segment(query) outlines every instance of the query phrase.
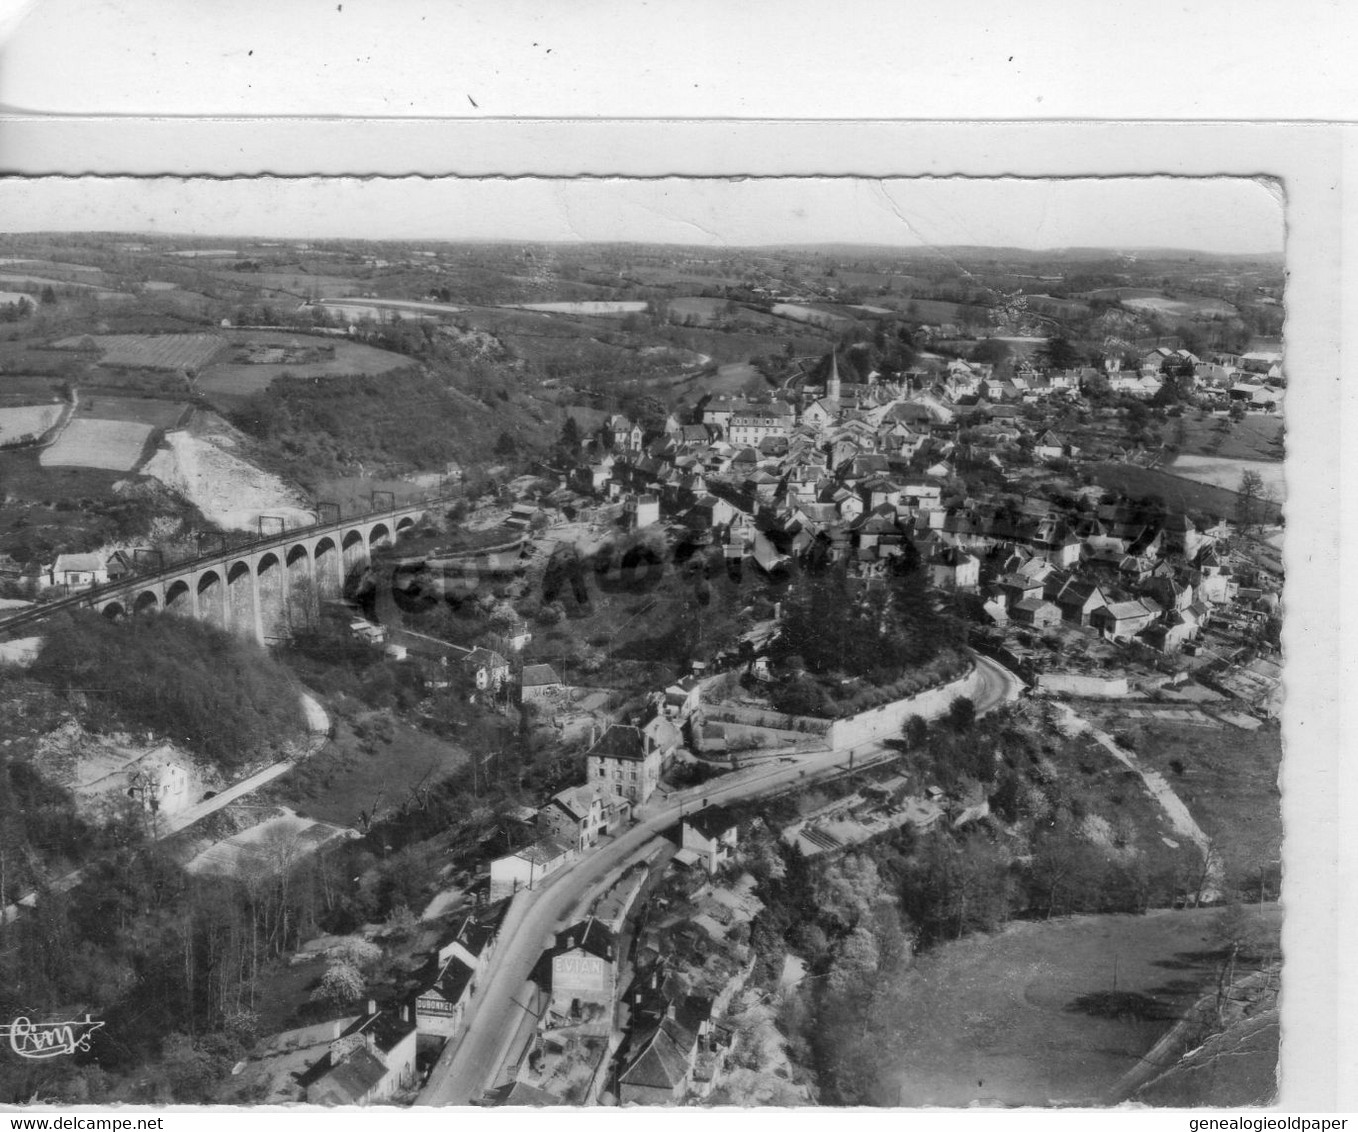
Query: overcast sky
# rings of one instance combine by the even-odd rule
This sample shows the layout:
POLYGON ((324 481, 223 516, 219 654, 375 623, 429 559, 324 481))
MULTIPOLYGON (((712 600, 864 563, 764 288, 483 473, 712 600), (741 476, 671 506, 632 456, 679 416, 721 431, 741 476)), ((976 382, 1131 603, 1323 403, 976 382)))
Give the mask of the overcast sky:
POLYGON ((210 180, 74 178, 0 181, 0 228, 7 231, 117 231, 201 235, 315 238, 661 242, 712 246, 839 242, 897 245, 980 245, 1055 248, 1079 246, 1187 248, 1226 253, 1280 252, 1284 233, 1282 202, 1272 186, 1244 179, 1131 178, 1115 179, 813 179, 707 180, 676 178, 649 180, 267 179, 210 180))

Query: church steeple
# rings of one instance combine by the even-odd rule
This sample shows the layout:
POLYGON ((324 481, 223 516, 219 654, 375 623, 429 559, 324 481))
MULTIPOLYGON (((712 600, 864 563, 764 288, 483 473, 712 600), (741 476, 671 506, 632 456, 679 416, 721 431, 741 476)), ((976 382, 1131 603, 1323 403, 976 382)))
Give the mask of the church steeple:
POLYGON ((838 405, 841 394, 841 383, 837 363, 837 353, 832 351, 831 359, 832 365, 826 388, 826 399, 838 405))

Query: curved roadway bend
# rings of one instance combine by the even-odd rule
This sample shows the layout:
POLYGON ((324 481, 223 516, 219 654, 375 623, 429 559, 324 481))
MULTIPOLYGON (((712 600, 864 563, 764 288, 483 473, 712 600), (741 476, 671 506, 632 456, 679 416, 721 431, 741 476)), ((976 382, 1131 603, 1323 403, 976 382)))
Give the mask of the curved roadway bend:
MULTIPOLYGON (((553 875, 531 892, 519 892, 501 929, 501 939, 462 1037, 443 1051, 416 1103, 423 1105, 465 1105, 477 1100, 491 1083, 521 1017, 516 998, 543 950, 552 945, 554 935, 592 887, 644 850, 652 839, 677 822, 686 806, 691 813, 695 804, 722 804, 774 792, 803 778, 826 777, 846 768, 851 755, 861 760, 889 749, 880 742, 849 749, 788 756, 785 760, 733 773, 637 808, 637 825, 553 875)), ((1016 697, 1021 684, 1017 677, 990 659, 976 656, 983 686, 974 699, 980 713, 1016 697)))

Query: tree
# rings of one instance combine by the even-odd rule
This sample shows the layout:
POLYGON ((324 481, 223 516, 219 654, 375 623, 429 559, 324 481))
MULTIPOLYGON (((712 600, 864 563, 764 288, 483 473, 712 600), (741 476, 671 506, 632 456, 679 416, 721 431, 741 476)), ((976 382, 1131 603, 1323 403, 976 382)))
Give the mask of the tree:
POLYGON ((1243 472, 1237 490, 1236 513, 1236 521, 1242 532, 1247 535, 1256 533, 1262 521, 1262 503, 1264 495, 1264 483, 1260 473, 1250 468, 1243 472))
POLYGON ((497 439, 493 450, 496 457, 506 459, 511 458, 518 452, 518 445, 512 436, 506 431, 502 431, 497 439))
POLYGON ((565 451, 574 454, 579 452, 581 444, 581 437, 579 427, 574 417, 568 415, 563 424, 560 440, 560 447, 565 451))
POLYGON ((955 731, 959 733, 964 733, 971 730, 975 723, 977 717, 976 706, 972 698, 961 696, 953 700, 947 714, 948 725, 955 731))
POLYGON ((902 726, 902 737, 907 748, 911 750, 919 749, 927 741, 929 730, 927 721, 921 716, 917 714, 911 714, 904 722, 902 726))
POLYGON ((1012 349, 1008 344, 998 339, 988 338, 978 343, 971 352, 972 360, 993 365, 998 372, 1004 370, 1012 355, 1012 349))
POLYGON ((40 295, 40 300, 43 305, 54 305, 57 301, 57 297, 53 289, 49 284, 42 288, 40 295))
POLYGON ((1068 370, 1078 366, 1083 358, 1068 338, 1058 335, 1048 339, 1040 352, 1040 356, 1050 370, 1068 370))
POLYGON ((362 997, 365 987, 362 973, 351 962, 341 961, 329 966, 322 977, 319 985, 313 993, 314 998, 335 1009, 340 1009, 362 997))

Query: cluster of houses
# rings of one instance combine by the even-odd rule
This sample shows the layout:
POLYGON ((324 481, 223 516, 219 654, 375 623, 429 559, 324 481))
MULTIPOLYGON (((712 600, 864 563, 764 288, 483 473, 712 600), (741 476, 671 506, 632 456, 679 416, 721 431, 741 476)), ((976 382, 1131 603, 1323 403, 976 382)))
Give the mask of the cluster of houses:
MULTIPOLYGON (((1050 462, 1075 458, 1081 451, 1065 437, 1020 418, 1016 407, 987 403, 983 420, 958 440, 959 400, 977 392, 990 399, 999 391, 982 366, 958 361, 930 392, 908 392, 907 383, 875 381, 851 385, 841 382, 832 357, 825 388, 800 389, 800 401, 754 406, 715 399, 702 408, 700 424, 668 423, 665 435, 643 446, 638 427, 615 415, 608 425, 627 441, 581 472, 593 488, 631 502, 627 513, 634 526, 666 521, 679 536, 720 546, 727 558, 750 559, 769 572, 814 548, 861 578, 881 577, 897 563, 919 560, 938 589, 981 592, 995 620, 1023 622, 1042 630, 1071 619, 1117 640, 1137 639, 1169 653, 1192 641, 1214 607, 1234 600, 1227 569, 1211 549, 1228 531, 1222 523, 1203 531, 1184 513, 1145 514, 1125 504, 1102 503, 1096 488, 1078 504, 1031 496, 1018 502, 960 498, 953 477, 958 456, 1005 453, 1024 435, 1029 459, 1050 462)), ((1080 374, 1040 375, 1045 396, 1071 388, 1080 374)), ((608 773, 645 787, 641 756, 624 771, 611 764, 608 773)), ((627 745, 640 751, 644 745, 634 736, 627 745)))
POLYGON ((674 761, 684 741, 683 727, 699 712, 701 685, 692 675, 653 695, 643 714, 633 722, 615 722, 608 725, 586 751, 586 782, 559 792, 535 813, 535 840, 491 862, 491 899, 500 899, 522 888, 530 888, 593 847, 604 836, 613 834, 630 824, 634 808, 647 802, 659 786, 664 772, 674 761))
MULTIPOLYGON (((522 1006, 537 1019, 531 1042, 518 1051, 517 1077, 487 1098, 497 1104, 593 1103, 607 1087, 620 1103, 675 1103, 712 1089, 732 1037, 716 1018, 735 986, 724 974, 708 997, 688 993, 692 982, 677 982, 664 973, 678 962, 655 936, 630 929, 658 872, 643 865, 625 874, 594 906, 589 915, 559 932, 534 967, 522 1006), (589 1061, 581 1090, 572 1095, 547 1087, 566 1052, 589 1061)), ((318 1105, 364 1105, 389 1101, 419 1086, 418 1057, 429 1063, 447 1043, 466 1034, 470 1007, 493 959, 510 903, 498 899, 457 917, 438 941, 410 991, 394 1004, 380 1007, 371 999, 362 1013, 273 1036, 256 1055, 266 1057, 297 1048, 303 1051, 283 1095, 318 1105)), ((678 845, 662 858, 661 867, 693 878, 685 883, 696 892, 731 862, 737 845, 737 822, 715 806, 684 818, 678 845)), ((543 812, 543 820, 576 839, 582 851, 610 829, 600 815, 596 790, 584 787, 557 797, 543 812)), ((743 953, 725 975, 749 972, 743 953)), ((719 924, 708 942, 722 943, 719 924)), ((729 925, 733 915, 713 907, 729 925)))

